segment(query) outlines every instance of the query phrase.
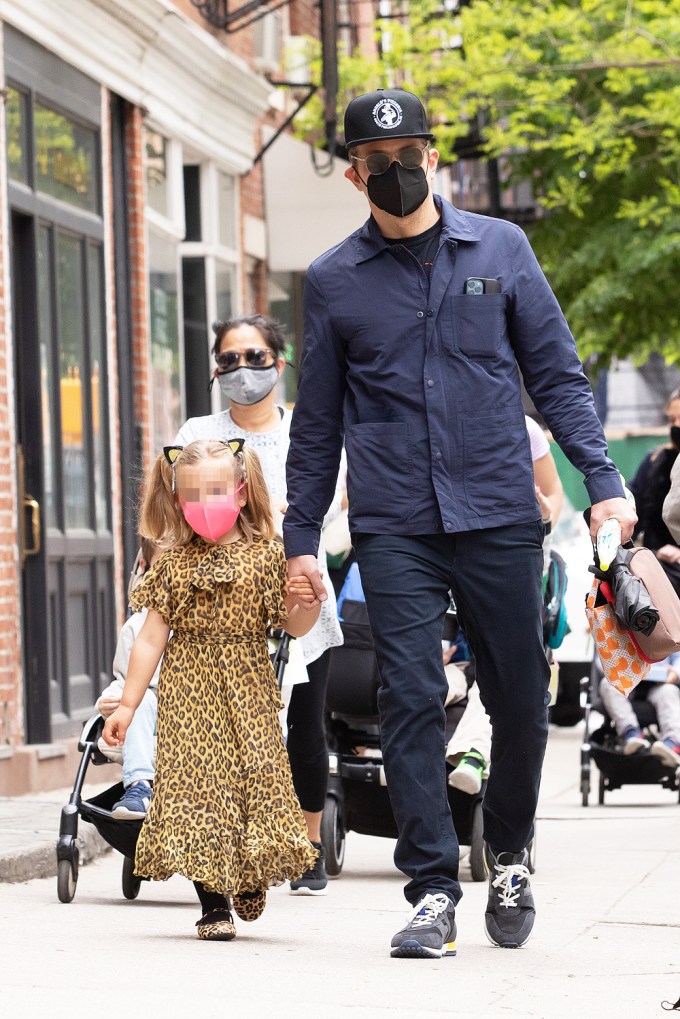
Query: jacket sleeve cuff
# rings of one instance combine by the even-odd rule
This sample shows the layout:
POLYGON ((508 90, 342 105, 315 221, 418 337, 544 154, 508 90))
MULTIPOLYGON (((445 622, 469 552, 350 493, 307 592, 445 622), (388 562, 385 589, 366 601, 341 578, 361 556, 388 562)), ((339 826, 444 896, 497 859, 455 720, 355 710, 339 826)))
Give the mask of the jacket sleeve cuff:
POLYGON ((287 530, 284 523, 283 533, 285 554, 287 559, 304 555, 312 555, 317 558, 318 554, 320 536, 318 531, 310 530, 287 530))
POLYGON ((594 473, 585 480, 585 485, 592 505, 609 499, 626 497, 620 475, 616 468, 608 467, 594 473))

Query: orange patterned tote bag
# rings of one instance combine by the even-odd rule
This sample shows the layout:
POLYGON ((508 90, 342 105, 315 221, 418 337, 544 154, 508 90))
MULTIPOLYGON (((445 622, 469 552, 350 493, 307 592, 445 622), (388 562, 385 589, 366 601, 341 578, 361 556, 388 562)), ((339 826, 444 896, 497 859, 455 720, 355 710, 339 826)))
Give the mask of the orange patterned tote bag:
POLYGON ((586 614, 595 645, 598 652, 605 676, 612 686, 626 696, 648 675, 652 662, 644 655, 631 631, 623 629, 616 618, 613 605, 614 597, 608 582, 595 578, 586 600, 586 614))

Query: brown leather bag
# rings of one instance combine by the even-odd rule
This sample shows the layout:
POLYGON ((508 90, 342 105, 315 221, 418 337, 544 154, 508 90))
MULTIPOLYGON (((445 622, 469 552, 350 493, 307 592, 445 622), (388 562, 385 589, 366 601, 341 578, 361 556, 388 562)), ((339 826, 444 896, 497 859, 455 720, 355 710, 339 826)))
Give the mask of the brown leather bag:
POLYGON ((661 616, 649 636, 639 632, 635 632, 635 638, 643 654, 652 661, 661 661, 669 655, 680 650, 680 600, 656 556, 650 549, 642 548, 630 549, 629 569, 634 576, 638 577, 647 590, 654 605, 661 616))

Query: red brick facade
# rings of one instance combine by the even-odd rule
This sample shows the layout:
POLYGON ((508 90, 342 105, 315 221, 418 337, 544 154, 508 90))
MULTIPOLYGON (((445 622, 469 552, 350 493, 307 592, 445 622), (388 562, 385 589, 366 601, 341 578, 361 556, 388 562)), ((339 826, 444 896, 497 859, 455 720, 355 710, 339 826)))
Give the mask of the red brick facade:
MULTIPOLYGON (((16 481, 17 461, 12 453, 16 448, 15 438, 12 348, 10 332, 10 296, 8 284, 7 247, 0 243, 0 448, 3 452, 0 462, 0 746, 19 744, 24 737, 20 653, 20 570, 17 528, 18 516, 16 481)), ((0 238, 8 238, 8 221, 6 163, 3 155, 0 165, 0 238)), ((0 146, 4 154, 6 146, 4 120, 0 128, 0 146)))

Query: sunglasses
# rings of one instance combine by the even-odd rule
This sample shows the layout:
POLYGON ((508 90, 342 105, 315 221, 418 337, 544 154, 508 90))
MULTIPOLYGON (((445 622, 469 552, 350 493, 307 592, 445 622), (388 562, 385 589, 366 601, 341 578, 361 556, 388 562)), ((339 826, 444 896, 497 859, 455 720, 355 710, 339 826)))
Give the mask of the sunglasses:
POLYGON ((251 368, 262 368, 267 366, 267 362, 274 357, 271 351, 266 348, 249 348, 242 352, 234 351, 228 351, 219 353, 216 357, 216 361, 219 372, 223 374, 235 371, 242 363, 251 368))
POLYGON ((403 168, 410 169, 418 168, 422 163, 424 154, 428 151, 428 147, 423 148, 414 145, 401 148, 394 156, 384 152, 375 152, 366 157, 351 156, 351 160, 364 162, 369 173, 375 176, 385 174, 393 161, 398 162, 403 168))

